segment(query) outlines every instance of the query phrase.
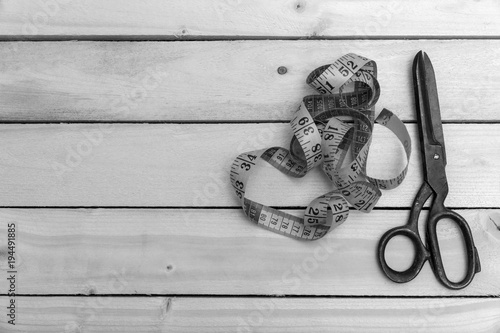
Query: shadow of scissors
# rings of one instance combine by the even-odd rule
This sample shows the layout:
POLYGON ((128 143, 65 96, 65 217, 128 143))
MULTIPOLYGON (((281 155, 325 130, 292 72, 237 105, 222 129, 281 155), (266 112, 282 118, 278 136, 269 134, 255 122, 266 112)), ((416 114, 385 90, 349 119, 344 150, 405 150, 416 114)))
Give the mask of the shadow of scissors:
POLYGON ((437 279, 445 286, 451 289, 461 289, 470 284, 475 274, 481 271, 479 256, 472 237, 471 231, 465 219, 460 215, 444 206, 444 202, 448 192, 448 185, 445 171, 446 159, 444 139, 434 71, 429 57, 421 50, 415 57, 413 65, 413 76, 420 142, 424 169, 424 181, 414 201, 407 224, 387 231, 381 238, 378 248, 378 258, 382 269, 386 276, 393 281, 400 283, 409 282, 417 276, 427 260, 429 260, 433 271, 437 279), (462 281, 454 282, 448 279, 445 272, 438 243, 436 228, 438 222, 444 218, 448 218, 454 221, 460 229, 464 239, 467 256, 467 269, 466 274, 462 281), (412 242, 416 250, 415 258, 411 267, 402 272, 394 270, 388 266, 385 257, 385 250, 388 243, 394 236, 407 236, 412 242), (427 218, 426 231, 426 240, 427 246, 423 243, 418 230, 418 222, 421 211, 425 203, 434 193, 434 198, 427 218))

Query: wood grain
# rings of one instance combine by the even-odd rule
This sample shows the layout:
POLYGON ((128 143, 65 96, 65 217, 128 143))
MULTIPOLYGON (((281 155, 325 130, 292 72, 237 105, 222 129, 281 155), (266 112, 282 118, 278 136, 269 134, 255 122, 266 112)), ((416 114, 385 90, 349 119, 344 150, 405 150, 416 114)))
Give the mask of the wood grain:
MULTIPOLYGON (((0 0, 0 210, 0 318, 0 332, 283 332, 451 332, 500 332, 500 208, 500 197, 500 133, 497 98, 500 87, 500 4, 495 0, 392 1, 386 0, 337 1, 303 0, 208 0, 105 0, 0 0), (387 229, 406 223, 409 207, 422 179, 415 123, 408 126, 415 145, 407 180, 395 191, 385 192, 376 209, 369 216, 352 210, 349 221, 318 242, 298 242, 257 227, 245 218, 228 182, 231 160, 240 152, 277 145, 288 146, 291 133, 287 123, 303 96, 313 92, 304 82, 308 72, 351 51, 373 59, 378 63, 382 95, 376 109, 389 108, 406 121, 415 122, 410 66, 415 53, 422 49, 430 55, 436 71, 447 147, 450 194, 447 203, 469 220, 483 268, 468 288, 451 292, 437 283, 428 263, 412 283, 394 284, 382 275, 375 257, 378 240, 387 229), (16 223, 17 326, 7 324, 7 224, 16 223), (279 65, 288 68, 285 76, 277 73, 279 65), (104 122, 131 122, 135 124, 98 124, 104 122)), ((251 198, 270 205, 297 208, 330 189, 326 177, 318 171, 301 180, 291 180, 266 167, 258 172, 248 191, 251 198)), ((387 131, 377 128, 368 167, 371 174, 382 177, 394 175, 403 165, 401 148, 387 131)), ((465 265, 462 240, 456 226, 445 220, 437 226, 447 274, 453 280, 461 279, 465 265)), ((387 255, 390 266, 401 270, 409 265, 412 252, 408 239, 391 241, 387 255)), ((287 211, 300 217, 302 210, 287 211)))
POLYGON ((0 121, 236 121, 289 120, 304 96, 315 92, 304 83, 307 75, 318 66, 332 62, 345 53, 353 52, 377 60, 382 94, 376 109, 389 108, 405 120, 415 120, 412 82, 410 69, 414 55, 423 48, 430 56, 436 69, 443 120, 448 121, 499 121, 497 97, 500 85, 500 40, 420 40, 416 41, 394 40, 383 41, 357 40, 337 40, 331 41, 141 42, 48 42, 0 43, 0 121), (278 75, 278 66, 287 66, 288 72, 284 75, 278 75))
MULTIPOLYGON (((468 287, 460 291, 450 291, 439 284, 427 263, 416 279, 406 284, 394 284, 383 275, 376 260, 376 248, 381 235, 390 228, 404 224, 409 216, 407 211, 376 210, 368 214, 352 211, 348 221, 317 242, 300 242, 252 225, 239 209, 96 209, 1 209, 0 214, 1 271, 6 271, 6 232, 8 223, 16 223, 17 247, 18 294, 31 295, 57 294, 110 295, 125 294, 190 295, 359 295, 429 296, 500 295, 500 258, 497 253, 500 246, 500 210, 457 210, 469 222, 482 264, 482 270, 468 287)), ((465 257, 460 234, 455 226, 447 221, 441 221, 438 226, 440 245, 448 276, 453 280, 461 279, 465 266, 465 257)), ((409 242, 395 240, 388 245, 387 262, 396 269, 404 269, 411 261, 412 249, 409 242)), ((0 291, 8 290, 8 281, 0 278, 0 291)), ((303 211, 288 211, 302 217, 303 211)))
MULTIPOLYGON (((500 328, 500 299, 349 299, 340 298, 331 299, 317 298, 298 299, 294 298, 188 298, 139 297, 135 298, 67 297, 23 297, 17 299, 19 306, 19 317, 15 329, 6 323, 6 316, 1 317, 0 328, 7 329, 11 332, 115 332, 250 332, 282 332, 286 328, 286 332, 402 332, 497 332, 500 328)), ((2 308, 6 303, 6 299, 1 299, 2 308)))
POLYGON ((360 1, 279 0, 270 2, 263 0, 254 1, 234 0, 215 1, 183 0, 168 1, 156 0, 143 1, 137 0, 130 1, 110 0, 105 1, 91 0, 70 1, 65 0, 39 1, 20 0, 16 1, 2 1, 0 15, 0 31, 4 38, 10 37, 16 39, 54 37, 84 37, 101 38, 106 35, 123 39, 146 39, 150 38, 169 39, 192 38, 198 36, 227 36, 340 37, 347 36, 359 38, 393 36, 403 37, 418 36, 498 36, 500 32, 499 18, 500 6, 496 0, 481 1, 447 0, 437 2, 429 0, 415 2, 411 1, 366 0, 360 1))
MULTIPOLYGON (((230 165, 238 154, 246 151, 275 146, 288 147, 291 134, 289 124, 263 124, 5 124, 0 126, 0 159, 2 182, 0 189, 0 201, 3 206, 159 206, 163 207, 240 206, 229 182, 230 165)), ((500 124, 451 124, 444 126, 448 161, 447 174, 450 185, 450 193, 446 203, 451 207, 497 207, 500 194, 500 124)), ((329 191, 331 187, 327 177, 318 168, 302 179, 287 177, 267 164, 255 172, 247 191, 249 197, 268 205, 293 207, 305 206, 316 197, 329 191)), ((396 175, 404 166, 402 147, 389 130, 377 125, 368 162, 368 174, 387 178, 396 175)), ((415 124, 408 124, 414 148, 406 181, 395 190, 385 191, 377 207, 409 207, 422 181, 419 149, 415 124)))

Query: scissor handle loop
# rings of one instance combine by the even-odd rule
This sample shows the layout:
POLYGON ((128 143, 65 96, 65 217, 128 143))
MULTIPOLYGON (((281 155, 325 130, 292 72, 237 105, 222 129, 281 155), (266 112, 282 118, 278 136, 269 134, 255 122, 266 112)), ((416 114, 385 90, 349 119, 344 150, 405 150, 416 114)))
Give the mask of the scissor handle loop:
POLYGON ((378 249, 378 259, 381 267, 386 276, 391 280, 398 283, 404 283, 413 280, 419 273, 425 263, 429 258, 429 252, 422 242, 416 226, 406 225, 388 230, 382 237, 379 242, 378 249), (390 240, 397 236, 403 236, 410 239, 415 249, 415 256, 411 267, 404 271, 397 271, 391 268, 386 262, 385 253, 386 247, 390 240))
POLYGON ((465 219, 457 213, 441 206, 439 210, 436 212, 431 211, 427 226, 427 233, 426 237, 427 241, 427 245, 431 254, 430 261, 437 279, 447 288, 456 290, 464 288, 469 285, 473 279, 475 274, 480 272, 481 268, 478 253, 474 243, 471 230, 465 219), (444 218, 449 218, 458 225, 464 238, 467 255, 467 269, 465 277, 461 281, 457 282, 450 281, 446 275, 441 256, 437 234, 437 223, 444 218))

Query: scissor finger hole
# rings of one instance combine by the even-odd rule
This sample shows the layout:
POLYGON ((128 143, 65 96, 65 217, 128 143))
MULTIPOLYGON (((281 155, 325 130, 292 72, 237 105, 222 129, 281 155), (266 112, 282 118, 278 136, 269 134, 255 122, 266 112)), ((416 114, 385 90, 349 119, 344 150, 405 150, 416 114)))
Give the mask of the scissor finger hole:
POLYGON ((408 237, 400 235, 396 235, 388 242, 385 251, 385 257, 387 265, 391 268, 396 271, 402 272, 408 270, 412 265, 415 259, 415 250, 414 246, 412 242, 408 237))
POLYGON ((444 268, 448 279, 455 282, 460 281, 465 277, 467 265, 467 254, 465 245, 465 241, 460 228, 452 219, 445 217, 438 221, 436 226, 437 236, 444 268))

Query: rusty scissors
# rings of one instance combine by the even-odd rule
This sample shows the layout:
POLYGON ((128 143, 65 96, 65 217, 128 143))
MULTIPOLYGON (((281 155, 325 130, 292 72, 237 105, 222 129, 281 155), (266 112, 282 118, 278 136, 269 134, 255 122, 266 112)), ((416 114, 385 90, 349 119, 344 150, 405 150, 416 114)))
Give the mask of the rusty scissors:
POLYGON ((401 283, 408 282, 416 277, 428 259, 432 269, 437 279, 446 287, 452 289, 461 289, 470 284, 475 274, 481 271, 479 256, 472 237, 471 231, 465 219, 460 215, 444 206, 444 201, 448 193, 448 185, 445 171, 446 159, 444 140, 435 76, 432 64, 426 53, 420 51, 416 56, 413 63, 413 77, 420 142, 424 172, 424 181, 413 203, 408 223, 406 225, 394 228, 386 232, 380 240, 378 248, 378 257, 382 270, 388 278, 395 282, 401 283), (467 269, 466 274, 462 281, 456 282, 451 281, 447 278, 442 261, 436 230, 437 223, 444 218, 452 219, 460 229, 464 239, 467 256, 467 269), (410 238, 415 248, 415 257, 411 267, 404 271, 396 271, 389 267, 385 259, 385 250, 388 243, 394 236, 404 236, 410 238), (426 231, 426 246, 419 235, 418 226, 419 216, 425 202, 432 196, 435 195, 427 218, 426 231))

